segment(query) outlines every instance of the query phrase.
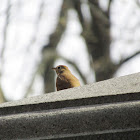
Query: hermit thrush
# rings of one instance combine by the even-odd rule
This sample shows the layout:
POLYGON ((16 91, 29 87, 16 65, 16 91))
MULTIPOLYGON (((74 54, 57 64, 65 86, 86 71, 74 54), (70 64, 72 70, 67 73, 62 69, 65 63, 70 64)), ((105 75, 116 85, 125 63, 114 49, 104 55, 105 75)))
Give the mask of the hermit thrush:
POLYGON ((80 86, 80 82, 79 81, 71 72, 67 66, 63 65, 60 65, 55 68, 51 68, 55 70, 57 74, 56 85, 57 91, 61 90, 75 87, 79 87, 80 86))

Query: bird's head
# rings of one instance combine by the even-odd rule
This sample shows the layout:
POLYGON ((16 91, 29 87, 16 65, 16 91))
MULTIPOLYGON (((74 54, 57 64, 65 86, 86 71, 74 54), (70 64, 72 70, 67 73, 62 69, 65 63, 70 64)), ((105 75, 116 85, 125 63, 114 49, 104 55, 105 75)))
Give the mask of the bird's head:
POLYGON ((70 72, 70 71, 67 66, 63 65, 60 65, 54 68, 51 68, 56 71, 57 75, 62 74, 64 72, 70 72))

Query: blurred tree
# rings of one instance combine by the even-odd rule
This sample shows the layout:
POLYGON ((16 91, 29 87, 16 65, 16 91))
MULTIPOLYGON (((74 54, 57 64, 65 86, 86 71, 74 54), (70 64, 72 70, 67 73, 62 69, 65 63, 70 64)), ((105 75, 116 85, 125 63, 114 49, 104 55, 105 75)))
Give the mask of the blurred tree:
POLYGON ((69 1, 63 1, 62 7, 61 8, 59 17, 58 22, 56 26, 56 28, 52 34, 51 34, 49 38, 50 38, 49 43, 44 46, 42 52, 42 62, 40 62, 44 65, 41 65, 42 73, 42 75, 44 79, 45 91, 46 93, 54 91, 54 73, 51 68, 53 67, 55 61, 58 57, 56 50, 56 48, 60 40, 62 35, 66 28, 67 18, 67 13, 69 6, 69 1))
POLYGON ((9 23, 10 9, 11 7, 10 0, 7 0, 7 4, 5 12, 6 13, 5 22, 3 29, 3 42, 1 48, 2 46, 0 53, 0 103, 3 102, 7 101, 6 100, 5 96, 4 98, 4 93, 1 82, 3 68, 4 62, 4 56, 5 50, 7 46, 6 44, 7 36, 8 25, 9 23))
MULTIPOLYGON (((107 79, 111 78, 115 74, 119 67, 126 62, 140 53, 140 51, 139 51, 125 59, 120 61, 118 64, 114 63, 110 57, 110 51, 111 41, 110 30, 111 26, 110 19, 110 13, 111 5, 113 0, 108 0, 108 6, 106 10, 100 7, 99 2, 99 0, 91 0, 87 1, 79 0, 74 0, 70 1, 64 0, 62 6, 59 17, 57 27, 56 25, 56 30, 51 34, 50 39, 48 44, 43 47, 42 56, 43 57, 42 62, 44 65, 43 70, 43 74, 45 89, 45 93, 49 92, 54 91, 54 72, 52 72, 50 68, 53 67, 54 63, 57 58, 59 58, 57 55, 56 48, 58 44, 61 39, 61 37, 66 28, 67 18, 67 12, 69 8, 70 8, 74 9, 77 13, 78 15, 79 21, 82 27, 82 36, 85 40, 88 50, 89 56, 91 56, 91 60, 90 61, 91 67, 95 73, 95 77, 96 81, 106 80, 107 79), (82 10, 82 4, 85 3, 85 1, 89 9, 90 15, 90 20, 87 20, 84 14, 85 14, 82 10)), ((71 62, 71 61, 64 58, 63 59, 74 66, 81 77, 84 83, 86 84, 87 82, 86 78, 79 69, 74 62, 71 62)))
MULTIPOLYGON (((73 66, 85 84, 87 83, 87 78, 82 72, 76 64, 76 63, 59 55, 57 49, 58 45, 60 42, 66 30, 68 21, 68 12, 71 8, 76 12, 81 26, 82 27, 82 31, 81 35, 85 42, 88 52, 89 57, 90 55, 90 67, 94 72, 95 76, 95 80, 98 81, 104 80, 113 77, 118 70, 122 65, 130 60, 134 57, 140 54, 140 50, 131 55, 125 59, 121 59, 118 63, 115 63, 110 56, 111 56, 111 47, 112 39, 110 31, 111 29, 111 5, 116 0, 106 0, 107 6, 106 8, 102 8, 99 0, 63 0, 62 3, 61 8, 58 14, 57 22, 54 30, 49 36, 49 41, 43 46, 39 47, 42 48, 41 61, 37 63, 28 81, 30 81, 27 86, 23 97, 27 97, 31 93, 32 87, 36 78, 36 75, 41 75, 43 79, 44 83, 44 89, 45 93, 51 92, 55 90, 55 84, 54 79, 55 73, 51 69, 56 61, 60 58, 64 60, 73 66), (87 11, 85 12, 83 7, 85 4, 88 9, 88 16, 87 11)), ((0 102, 5 102, 6 100, 4 96, 4 91, 2 87, 1 80, 3 75, 4 63, 4 55, 8 47, 7 42, 9 25, 15 22, 10 20, 12 20, 14 14, 18 15, 16 20, 20 19, 23 23, 31 20, 31 16, 29 16, 26 21, 26 18, 21 19, 25 16, 24 13, 21 17, 19 10, 21 10, 21 14, 24 10, 20 7, 25 7, 24 3, 27 3, 27 1, 11 0, 6 0, 6 4, 4 13, 0 13, 0 17, 5 16, 2 20, 4 19, 4 24, 2 32, 2 42, 0 48, 0 102), (13 16, 11 13, 14 12, 13 16)), ((38 9, 35 15, 35 20, 33 21, 34 27, 34 31, 32 37, 27 41, 29 41, 25 47, 24 45, 25 51, 25 55, 24 60, 30 52, 34 50, 33 47, 36 42, 37 38, 40 38, 39 33, 41 27, 40 26, 42 20, 42 16, 45 12, 46 5, 46 0, 38 0, 37 3, 38 9)), ((136 4, 140 7, 139 0, 135 0, 136 4)), ((25 69, 27 65, 26 61, 23 65, 25 69)), ((18 37, 16 36, 15 43, 16 43, 18 37)), ((32 11, 34 16, 34 9, 30 11, 32 11)), ((24 77, 22 73, 21 71, 21 77, 24 77)), ((22 81, 18 81, 19 84, 22 81)))

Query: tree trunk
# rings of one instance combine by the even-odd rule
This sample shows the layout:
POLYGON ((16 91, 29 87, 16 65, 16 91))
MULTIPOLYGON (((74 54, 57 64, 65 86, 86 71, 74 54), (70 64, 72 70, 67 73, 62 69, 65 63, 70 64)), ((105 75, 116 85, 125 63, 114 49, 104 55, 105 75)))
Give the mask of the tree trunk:
POLYGON ((42 52, 43 56, 42 58, 42 62, 44 66, 43 67, 43 75, 42 75, 44 79, 44 87, 45 93, 51 92, 54 91, 55 84, 54 79, 55 74, 53 70, 51 68, 53 67, 54 63, 57 58, 57 55, 56 48, 58 44, 61 39, 61 37, 64 31, 65 31, 67 20, 67 11, 69 6, 67 2, 68 1, 63 1, 63 3, 61 9, 60 14, 57 25, 55 30, 50 36, 50 40, 48 44, 44 46, 42 52))

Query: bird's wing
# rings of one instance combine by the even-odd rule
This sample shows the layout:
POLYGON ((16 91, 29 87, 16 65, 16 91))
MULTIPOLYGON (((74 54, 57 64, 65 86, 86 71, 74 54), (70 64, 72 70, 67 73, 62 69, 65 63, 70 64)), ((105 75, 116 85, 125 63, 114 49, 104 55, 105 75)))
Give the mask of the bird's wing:
POLYGON ((56 85, 57 91, 65 89, 72 87, 71 86, 66 77, 65 79, 65 76, 60 76, 62 77, 58 76, 56 80, 56 85))

